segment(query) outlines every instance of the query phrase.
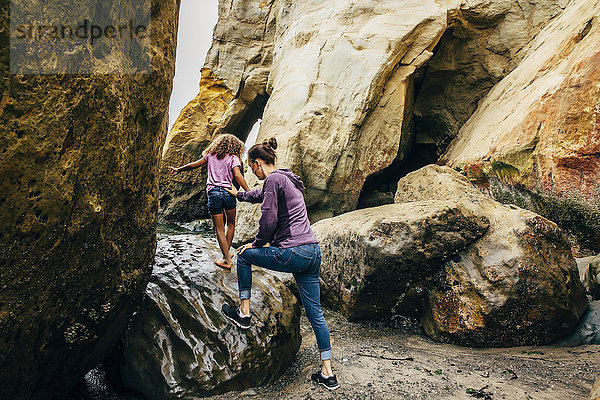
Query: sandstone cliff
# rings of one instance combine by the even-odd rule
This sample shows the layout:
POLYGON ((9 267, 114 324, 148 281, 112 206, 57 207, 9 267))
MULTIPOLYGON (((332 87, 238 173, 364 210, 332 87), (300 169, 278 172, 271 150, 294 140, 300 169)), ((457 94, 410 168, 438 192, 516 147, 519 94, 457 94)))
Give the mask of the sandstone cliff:
MULTIPOLYGON (((101 69, 87 75, 12 75, 9 69, 9 0, 3 0, 0 9, 0 67, 2 71, 0 83, 0 237, 0 379, 3 399, 44 399, 64 397, 79 378, 112 350, 134 309, 141 299, 150 274, 156 239, 156 217, 160 152, 166 133, 168 103, 174 71, 175 47, 179 2, 174 0, 153 0, 152 5, 151 66, 150 73, 105 75, 101 69)), ((102 3, 109 9, 128 12, 129 2, 116 0, 102 3)), ((49 61, 59 64, 65 60, 57 56, 49 61)), ((74 3, 65 1, 63 7, 71 7, 74 3)), ((98 63, 105 66, 115 59, 98 63)), ((30 10, 34 15, 39 7, 30 10)))

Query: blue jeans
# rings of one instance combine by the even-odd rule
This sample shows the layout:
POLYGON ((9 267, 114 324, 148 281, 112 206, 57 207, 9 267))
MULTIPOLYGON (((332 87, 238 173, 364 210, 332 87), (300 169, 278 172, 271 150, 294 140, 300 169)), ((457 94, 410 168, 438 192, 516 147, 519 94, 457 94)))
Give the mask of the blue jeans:
POLYGON ((323 315, 320 302, 320 293, 319 278, 321 259, 321 251, 319 245, 315 244, 306 244, 289 248, 266 247, 246 249, 242 254, 238 254, 237 261, 237 269, 238 285, 240 293, 240 299, 250 299, 252 283, 251 265, 257 266, 276 271, 293 273, 307 317, 313 328, 322 360, 332 359, 329 330, 323 315))
POLYGON ((222 187, 216 187, 207 192, 208 198, 208 209, 210 215, 221 214, 223 213, 223 210, 230 210, 236 208, 236 198, 233 196, 222 187))

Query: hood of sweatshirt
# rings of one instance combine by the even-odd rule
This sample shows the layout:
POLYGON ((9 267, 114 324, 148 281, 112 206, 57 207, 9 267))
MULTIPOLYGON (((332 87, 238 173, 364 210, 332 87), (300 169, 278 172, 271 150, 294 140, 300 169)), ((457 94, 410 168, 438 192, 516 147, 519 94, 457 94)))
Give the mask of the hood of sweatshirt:
POLYGON ((274 171, 272 172, 287 176, 297 188, 303 192, 304 192, 305 188, 305 187, 299 176, 298 176, 294 174, 287 168, 282 168, 274 171))

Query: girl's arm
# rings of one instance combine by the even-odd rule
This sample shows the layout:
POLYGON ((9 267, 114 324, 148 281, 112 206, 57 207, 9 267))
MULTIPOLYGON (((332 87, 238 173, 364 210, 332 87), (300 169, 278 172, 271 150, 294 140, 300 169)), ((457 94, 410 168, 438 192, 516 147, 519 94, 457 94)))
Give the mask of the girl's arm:
POLYGON ((207 161, 204 157, 194 162, 186 164, 186 165, 179 167, 175 167, 171 166, 167 167, 172 171, 176 173, 182 172, 182 171, 194 169, 202 166, 206 164, 208 162, 207 161))
POLYGON ((234 168, 233 166, 233 173, 234 177, 238 183, 246 192, 251 190, 250 189, 245 179, 241 173, 240 168, 239 166, 235 166, 234 168))

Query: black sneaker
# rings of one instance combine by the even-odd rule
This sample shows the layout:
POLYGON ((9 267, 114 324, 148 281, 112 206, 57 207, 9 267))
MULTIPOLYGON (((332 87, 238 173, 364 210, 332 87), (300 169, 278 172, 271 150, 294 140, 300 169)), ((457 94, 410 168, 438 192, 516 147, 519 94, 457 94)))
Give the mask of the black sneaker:
POLYGON ((311 380, 316 383, 322 385, 328 389, 333 390, 339 388, 339 383, 338 385, 337 379, 335 375, 331 376, 332 377, 325 378, 322 376, 321 371, 318 371, 311 375, 311 380))
POLYGON ((241 317, 239 314, 239 306, 231 306, 225 303, 222 307, 222 312, 229 320, 233 321, 236 325, 242 329, 246 329, 250 328, 250 322, 251 316, 245 317, 241 317))

